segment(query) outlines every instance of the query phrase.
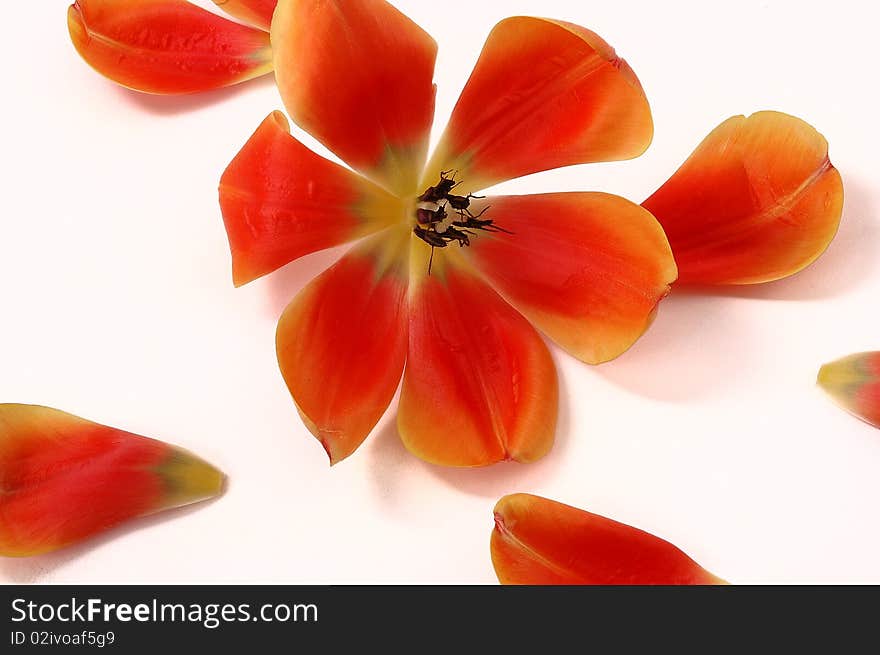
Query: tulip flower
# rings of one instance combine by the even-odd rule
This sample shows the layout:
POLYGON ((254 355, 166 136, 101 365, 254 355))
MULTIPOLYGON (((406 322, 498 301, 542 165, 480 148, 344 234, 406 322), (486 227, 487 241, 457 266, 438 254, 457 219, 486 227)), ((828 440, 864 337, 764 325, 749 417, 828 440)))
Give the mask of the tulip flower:
POLYGON ((17 557, 35 555, 68 546, 134 518, 211 498, 222 493, 225 476, 214 467, 186 451, 168 444, 88 421, 54 409, 30 405, 0 404, 0 555, 17 557))
POLYGON ((232 85, 272 72, 272 59, 268 32, 276 0, 215 0, 227 13, 250 23, 253 27, 225 19, 185 0, 78 0, 68 9, 68 28, 73 44, 85 61, 100 73, 121 85, 140 91, 157 94, 193 93, 232 85))
POLYGON ((482 198, 477 192, 495 183, 555 167, 636 157, 648 147, 654 130, 648 103, 635 73, 600 36, 582 27, 556 20, 522 17, 505 19, 492 30, 434 154, 426 164, 435 95, 433 75, 437 45, 427 33, 384 0, 280 0, 272 21, 271 38, 277 83, 290 117, 348 164, 350 169, 321 158, 293 137, 281 112, 270 114, 225 171, 220 184, 220 202, 231 248, 234 284, 244 285, 306 254, 360 239, 337 264, 308 285, 285 310, 276 333, 280 369, 304 422, 336 464, 354 452, 383 415, 403 378, 397 425, 406 448, 428 462, 453 466, 482 466, 506 460, 532 462, 547 453, 554 439, 558 400, 557 377, 548 349, 537 330, 582 361, 596 364, 619 356, 644 332, 677 273, 665 233, 648 211, 622 198, 604 193, 560 193, 482 198))
POLYGON ((718 585, 727 583, 701 567, 682 551, 668 542, 633 527, 541 497, 525 494, 514 494, 502 498, 495 507, 495 527, 491 536, 491 556, 496 573, 501 584, 528 585, 718 585))
POLYGON ((818 375, 818 384, 824 390, 843 408, 855 416, 875 427, 880 427, 880 352, 866 352, 852 355, 822 366, 818 375))
POLYGON ((708 136, 669 181, 642 204, 665 228, 679 268, 679 284, 712 285, 736 285, 762 283, 781 279, 802 270, 822 254, 836 234, 842 213, 844 192, 841 177, 828 158, 828 144, 824 137, 806 122, 782 113, 763 110, 748 117, 736 116, 725 121, 708 136))

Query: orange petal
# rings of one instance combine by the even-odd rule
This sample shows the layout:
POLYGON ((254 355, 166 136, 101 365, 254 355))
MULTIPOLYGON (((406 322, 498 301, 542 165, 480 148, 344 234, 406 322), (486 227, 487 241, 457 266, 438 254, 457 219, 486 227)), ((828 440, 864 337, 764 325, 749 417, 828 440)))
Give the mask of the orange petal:
POLYGON ((550 450, 554 437, 558 405, 557 376, 546 345, 527 321, 481 280, 446 258, 435 260, 432 275, 425 276, 427 247, 421 241, 414 243, 413 272, 421 278, 411 290, 409 349, 397 424, 407 449, 428 462, 451 466, 482 466, 510 459, 523 462, 538 460, 550 450))
POLYGON ((212 0, 227 13, 262 29, 268 31, 270 27, 273 14, 278 0, 212 0))
POLYGON ((71 38, 79 54, 100 73, 124 86, 149 93, 170 94, 197 92, 232 85, 272 71, 271 50, 267 33, 222 18, 184 0, 77 0, 68 10, 68 25, 71 38))
POLYGON ((496 573, 501 584, 551 585, 714 585, 726 583, 701 567, 677 547, 655 536, 624 524, 544 498, 526 494, 514 494, 502 498, 495 507, 495 528, 491 537, 491 554, 496 573))
POLYGON ((30 556, 67 546, 133 518, 217 496, 222 492, 225 478, 221 472, 188 452, 165 443, 94 423, 54 409, 30 405, 1 404, 0 412, 0 556, 30 556))
POLYGON ((432 81, 437 47, 433 39, 414 23, 384 0, 281 0, 272 23, 271 35, 275 53, 276 77, 283 100, 293 121, 314 136, 355 169, 400 195, 413 195, 425 160, 428 139, 433 117, 435 90, 432 81))
POLYGON ((880 428, 880 352, 866 352, 849 356, 823 366, 818 374, 818 383, 840 406, 857 417, 874 426, 880 428))
POLYGON ((613 359, 629 348, 650 325, 659 301, 668 294, 670 285, 676 278, 676 266, 662 228, 646 210, 620 197, 601 193, 557 193, 542 195, 492 197, 474 204, 474 212, 488 206, 485 216, 512 233, 480 233, 464 251, 499 292, 551 338, 579 359, 594 364, 613 359))
POLYGON ((408 230, 393 228, 359 245, 302 291, 284 312, 277 329, 277 352, 281 371, 306 425, 323 446, 334 464, 349 456, 359 447, 387 408, 398 386, 404 366, 407 339, 405 304, 408 276, 408 230))
POLYGON ((475 68, 453 112, 452 118, 427 171, 426 181, 436 180, 441 170, 457 170, 466 190, 474 191, 522 175, 573 164, 625 159, 639 156, 649 146, 654 132, 650 109, 641 86, 632 70, 603 39, 589 30, 569 23, 531 17, 514 17, 501 21, 490 34, 475 68))
POLYGON ((395 198, 358 175, 315 154, 290 135, 287 121, 280 112, 273 112, 265 120, 224 172, 220 184, 220 202, 232 254, 234 283, 239 286, 271 272, 306 254, 354 240, 400 220, 403 210, 395 198))
POLYGON ((777 112, 763 111, 748 117, 736 116, 725 121, 710 134, 676 173, 643 204, 655 215, 666 231, 678 264, 681 282, 692 284, 755 284, 784 278, 805 268, 824 252, 837 232, 843 205, 843 188, 840 176, 828 159, 828 141, 811 126, 798 118, 777 112))

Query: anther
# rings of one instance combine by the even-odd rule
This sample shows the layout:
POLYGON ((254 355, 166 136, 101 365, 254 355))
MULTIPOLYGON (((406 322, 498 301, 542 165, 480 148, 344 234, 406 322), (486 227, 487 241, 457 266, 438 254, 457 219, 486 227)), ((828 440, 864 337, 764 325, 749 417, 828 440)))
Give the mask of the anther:
POLYGON ((471 246, 470 237, 476 236, 475 230, 508 234, 512 233, 494 224, 492 220, 482 218, 489 208, 488 206, 475 215, 470 210, 471 199, 483 198, 472 194, 465 196, 455 195, 451 193, 461 182, 454 181, 454 171, 442 171, 439 183, 428 188, 417 200, 416 211, 417 224, 413 233, 432 248, 428 268, 430 274, 433 261, 435 248, 445 248, 452 243, 458 243, 459 247, 471 246), (451 213, 446 210, 451 207, 451 213))

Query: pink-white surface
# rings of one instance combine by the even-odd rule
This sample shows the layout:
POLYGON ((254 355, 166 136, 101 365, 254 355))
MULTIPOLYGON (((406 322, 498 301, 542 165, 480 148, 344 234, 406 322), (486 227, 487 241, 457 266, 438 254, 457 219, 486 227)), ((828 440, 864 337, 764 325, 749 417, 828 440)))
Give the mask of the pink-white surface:
POLYGON ((265 115, 282 104, 270 77, 232 90, 182 98, 149 97, 122 89, 98 76, 78 58, 66 34, 66 0, 14 3, 0 45, 5 71, 2 170, 4 206, 0 222, 0 401, 44 404, 190 448, 225 469, 232 481, 227 495, 214 503, 142 521, 80 546, 28 560, 0 560, 0 581, 100 583, 493 583, 488 543, 495 500, 513 490, 537 493, 636 525, 675 542, 713 572, 736 583, 880 582, 880 433, 836 409, 813 384, 820 363, 851 352, 880 348, 880 207, 876 7, 857 0, 816 3, 742 0, 732 5, 679 0, 628 3, 549 0, 394 2, 439 40, 437 137, 493 23, 507 15, 530 14, 566 19, 596 30, 628 60, 642 81, 655 113, 656 137, 648 153, 636 161, 562 169, 506 183, 506 193, 603 189, 640 202, 665 180, 715 124, 734 114, 772 108, 799 115, 825 134, 847 187, 841 234, 818 264, 788 281, 709 296, 676 292, 663 303, 654 327, 634 348, 615 362, 592 369, 555 350, 563 390, 557 446, 541 463, 462 471, 436 468, 410 457, 395 436, 392 411, 357 454, 331 470, 321 447, 302 426, 276 367, 274 324, 288 300, 340 252, 317 253, 243 289, 234 290, 216 191, 220 173, 265 115))

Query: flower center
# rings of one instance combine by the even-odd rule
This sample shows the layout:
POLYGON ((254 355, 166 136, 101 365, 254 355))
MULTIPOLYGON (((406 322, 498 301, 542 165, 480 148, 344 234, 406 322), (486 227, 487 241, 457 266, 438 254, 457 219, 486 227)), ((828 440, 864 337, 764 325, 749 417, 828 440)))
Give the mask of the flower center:
POLYGON ((416 223, 413 229, 414 234, 430 246, 432 250, 428 268, 430 274, 435 248, 445 248, 452 243, 458 243, 459 247, 470 246, 470 238, 476 236, 476 231, 512 233, 494 224, 493 220, 483 218, 489 207, 484 208, 477 214, 470 212, 471 199, 483 198, 472 194, 465 196, 456 195, 452 193, 461 182, 456 182, 454 172, 446 171, 440 173, 440 180, 437 185, 429 187, 417 200, 415 212, 416 223))

